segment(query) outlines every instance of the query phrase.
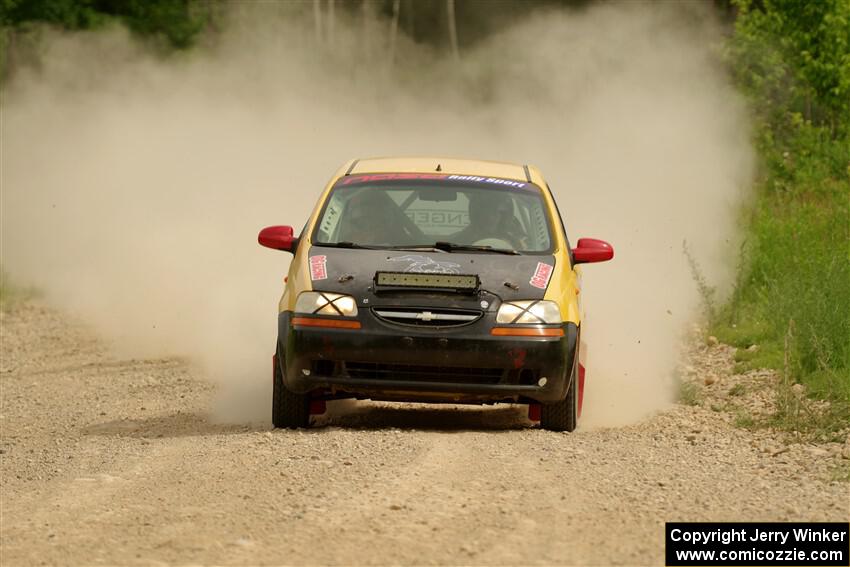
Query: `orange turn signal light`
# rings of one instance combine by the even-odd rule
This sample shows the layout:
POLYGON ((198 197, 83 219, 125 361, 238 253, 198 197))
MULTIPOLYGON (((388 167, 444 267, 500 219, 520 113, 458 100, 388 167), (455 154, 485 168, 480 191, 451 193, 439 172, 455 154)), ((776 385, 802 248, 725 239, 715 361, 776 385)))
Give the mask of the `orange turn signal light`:
POLYGON ((495 327, 491 329, 491 335, 498 336, 514 336, 537 337, 559 337, 564 336, 563 329, 559 328, 525 327, 495 327))
POLYGON ((308 317, 294 317, 292 320, 292 326, 311 327, 317 327, 343 329, 361 329, 361 323, 355 320, 333 319, 316 318, 308 317))

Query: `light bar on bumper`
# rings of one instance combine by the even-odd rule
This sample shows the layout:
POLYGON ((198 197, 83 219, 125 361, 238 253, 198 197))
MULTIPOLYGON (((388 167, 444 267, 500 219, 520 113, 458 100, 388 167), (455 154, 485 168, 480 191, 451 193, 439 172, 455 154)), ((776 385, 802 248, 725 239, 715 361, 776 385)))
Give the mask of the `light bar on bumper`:
POLYGON ((380 271, 375 274, 375 284, 379 286, 398 287, 443 288, 472 291, 479 289, 480 283, 478 275, 427 273, 393 272, 384 272, 380 271))

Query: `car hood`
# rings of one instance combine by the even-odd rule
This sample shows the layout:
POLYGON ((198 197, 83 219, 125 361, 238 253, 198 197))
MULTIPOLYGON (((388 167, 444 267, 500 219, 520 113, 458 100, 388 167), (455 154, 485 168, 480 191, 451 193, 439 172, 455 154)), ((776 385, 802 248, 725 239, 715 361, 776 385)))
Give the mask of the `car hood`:
POLYGON ((555 268, 555 258, 551 255, 508 255, 493 253, 475 253, 385 250, 347 249, 313 246, 308 251, 308 265, 313 288, 317 290, 354 295, 360 303, 364 297, 372 304, 406 303, 413 299, 424 306, 451 297, 451 303, 460 304, 486 302, 494 305, 498 300, 523 299, 542 299, 555 268), (389 293, 376 292, 375 279, 376 272, 393 272, 478 275, 480 282, 479 292, 475 294, 414 290, 389 293))

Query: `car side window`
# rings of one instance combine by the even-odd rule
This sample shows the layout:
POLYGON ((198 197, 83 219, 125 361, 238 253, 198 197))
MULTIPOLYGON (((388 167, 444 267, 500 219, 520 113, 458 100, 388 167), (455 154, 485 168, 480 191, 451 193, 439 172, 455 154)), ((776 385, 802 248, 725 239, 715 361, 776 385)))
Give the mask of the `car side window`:
POLYGON ((327 208, 319 228, 319 241, 324 242, 335 241, 342 210, 343 210, 343 199, 336 194, 333 194, 328 203, 327 208))

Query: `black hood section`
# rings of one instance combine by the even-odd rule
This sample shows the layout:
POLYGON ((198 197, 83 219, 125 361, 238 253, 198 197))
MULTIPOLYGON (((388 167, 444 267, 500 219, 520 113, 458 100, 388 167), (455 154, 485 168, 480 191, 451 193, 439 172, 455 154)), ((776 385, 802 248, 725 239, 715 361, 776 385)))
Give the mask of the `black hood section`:
POLYGON ((502 301, 514 299, 542 299, 555 266, 554 255, 508 255, 493 253, 475 253, 354 249, 314 246, 309 251, 308 262, 313 289, 351 295, 357 298, 358 305, 396 305, 447 306, 447 301, 456 307, 469 306, 491 310, 502 301), (375 273, 380 272, 392 272, 478 275, 481 286, 477 293, 424 290, 384 291, 375 287, 375 273))

